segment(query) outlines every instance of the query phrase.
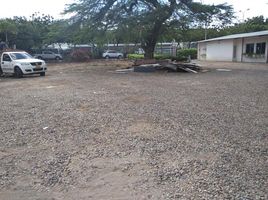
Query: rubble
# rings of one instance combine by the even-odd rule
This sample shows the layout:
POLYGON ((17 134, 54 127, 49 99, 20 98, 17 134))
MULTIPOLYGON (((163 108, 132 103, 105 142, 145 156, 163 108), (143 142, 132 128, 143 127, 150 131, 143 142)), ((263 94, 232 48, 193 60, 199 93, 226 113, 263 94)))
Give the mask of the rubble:
POLYGON ((159 70, 165 70, 173 72, 178 72, 197 73, 201 70, 201 66, 195 63, 178 62, 169 60, 161 60, 157 61, 153 59, 149 59, 151 60, 138 60, 134 62, 134 72, 153 72, 159 70))

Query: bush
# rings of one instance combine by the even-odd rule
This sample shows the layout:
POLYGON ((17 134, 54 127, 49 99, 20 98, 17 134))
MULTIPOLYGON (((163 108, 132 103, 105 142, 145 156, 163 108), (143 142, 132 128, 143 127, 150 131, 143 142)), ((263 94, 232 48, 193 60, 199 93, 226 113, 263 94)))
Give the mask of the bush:
POLYGON ((155 54, 154 57, 156 60, 162 60, 169 59, 173 61, 186 61, 187 59, 187 57, 179 55, 175 56, 170 55, 166 54, 155 54))
POLYGON ((129 59, 143 59, 144 57, 144 55, 138 54, 128 54, 127 57, 129 59))
POLYGON ((87 50, 81 49, 75 49, 71 52, 70 56, 71 54, 71 59, 72 61, 81 62, 89 61, 91 57, 91 53, 87 50))
MULTIPOLYGON (((175 60, 178 61, 186 61, 188 57, 180 55, 174 56, 172 56, 168 54, 154 54, 154 59, 158 60, 162 60, 169 59, 173 61, 175 60)), ((130 59, 144 59, 144 55, 136 54, 128 54, 127 58, 130 59)))
POLYGON ((197 49, 193 48, 189 48, 191 49, 182 49, 177 51, 177 56, 180 57, 185 57, 187 59, 189 55, 191 58, 192 59, 196 59, 197 57, 197 49))

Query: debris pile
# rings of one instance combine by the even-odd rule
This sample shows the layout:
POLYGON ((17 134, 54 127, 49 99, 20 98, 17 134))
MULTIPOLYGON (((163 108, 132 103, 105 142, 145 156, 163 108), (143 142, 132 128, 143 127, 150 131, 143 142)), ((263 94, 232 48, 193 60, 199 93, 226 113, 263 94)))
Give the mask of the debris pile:
POLYGON ((201 68, 198 64, 194 63, 179 62, 168 60, 159 60, 157 61, 153 59, 149 59, 151 60, 137 60, 135 61, 133 66, 134 68, 134 72, 153 72, 159 70, 165 70, 173 72, 179 72, 198 73, 201 69, 201 68))

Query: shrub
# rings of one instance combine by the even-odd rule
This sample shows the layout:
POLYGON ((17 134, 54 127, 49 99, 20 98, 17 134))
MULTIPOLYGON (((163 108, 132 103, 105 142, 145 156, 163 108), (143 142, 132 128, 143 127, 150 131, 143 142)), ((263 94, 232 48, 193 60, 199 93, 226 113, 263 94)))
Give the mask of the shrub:
MULTIPOLYGON (((158 60, 162 60, 169 59, 173 61, 175 60, 178 61, 186 61, 187 59, 187 57, 185 56, 180 55, 174 56, 167 54, 154 54, 154 59, 158 60)), ((136 54, 128 54, 128 59, 143 59, 144 57, 144 55, 136 54)))
POLYGON ((154 57, 156 60, 162 60, 169 59, 173 61, 186 61, 187 59, 187 57, 179 55, 175 56, 170 55, 166 54, 155 54, 154 57))
POLYGON ((143 59, 144 57, 144 55, 138 54, 128 54, 127 57, 129 59, 143 59))
POLYGON ((189 48, 191 49, 182 49, 177 51, 177 56, 181 57, 185 57, 187 59, 189 55, 191 58, 192 59, 196 59, 197 57, 197 49, 193 48, 189 48))
MULTIPOLYGON (((179 61, 184 61, 188 60, 189 55, 191 58, 192 59, 196 59, 197 57, 197 49, 181 49, 177 51, 177 56, 173 56, 168 54, 154 54, 154 58, 157 60, 163 60, 167 59, 179 61)), ((143 59, 144 57, 144 55, 138 54, 128 54, 127 57, 129 59, 143 59)))

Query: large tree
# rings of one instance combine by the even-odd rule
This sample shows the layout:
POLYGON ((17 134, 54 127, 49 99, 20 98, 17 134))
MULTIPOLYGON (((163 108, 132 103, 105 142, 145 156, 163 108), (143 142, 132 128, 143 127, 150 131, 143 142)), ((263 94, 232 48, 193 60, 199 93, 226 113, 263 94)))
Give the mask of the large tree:
POLYGON ((182 21, 194 22, 198 18, 206 21, 206 24, 211 23, 210 19, 217 20, 217 23, 223 22, 227 22, 231 19, 233 14, 232 7, 225 4, 215 5, 209 6, 194 2, 191 0, 77 0, 76 2, 67 6, 66 13, 73 13, 72 21, 75 23, 79 23, 84 26, 90 26, 90 30, 97 30, 101 31, 106 30, 110 31, 113 30, 126 30, 123 34, 126 36, 135 33, 136 37, 133 39, 140 41, 142 47, 145 51, 145 58, 152 58, 155 46, 161 35, 170 30, 171 27, 176 29, 182 21))
POLYGON ((43 40, 43 44, 46 46, 54 43, 58 43, 59 45, 62 43, 70 43, 72 40, 72 32, 71 32, 69 24, 67 20, 58 20, 51 22, 48 27, 48 32, 47 30, 43 40))
POLYGON ((5 40, 6 45, 9 45, 9 35, 13 35, 17 34, 17 28, 14 22, 10 19, 1 19, 0 22, 0 33, 4 34, 5 40))

